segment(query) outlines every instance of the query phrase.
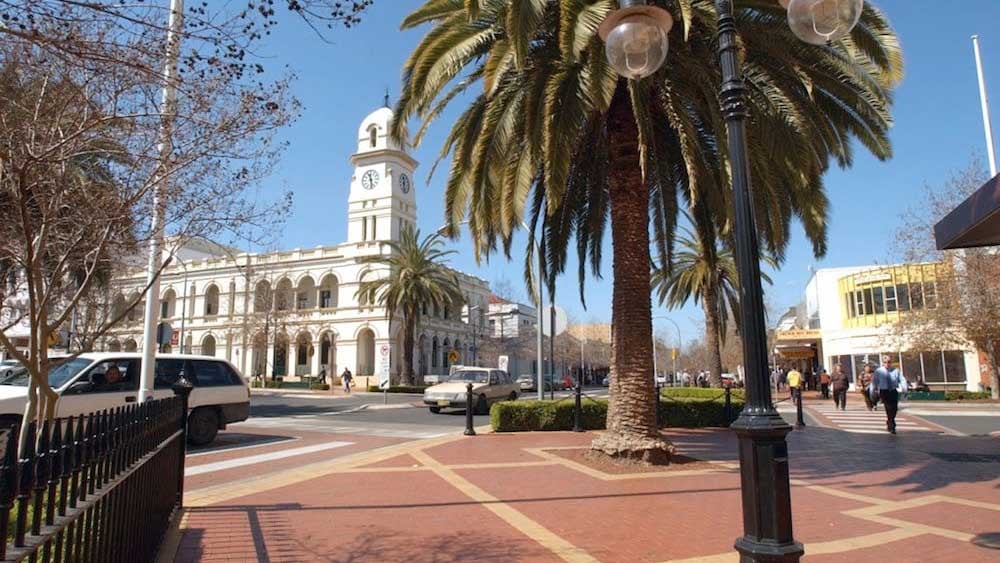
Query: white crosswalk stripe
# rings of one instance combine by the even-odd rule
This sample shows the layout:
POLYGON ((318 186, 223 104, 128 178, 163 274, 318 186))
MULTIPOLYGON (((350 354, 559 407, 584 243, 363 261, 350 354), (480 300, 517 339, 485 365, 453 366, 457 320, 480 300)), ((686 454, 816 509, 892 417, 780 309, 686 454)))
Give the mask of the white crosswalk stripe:
POLYGON ((381 423, 377 426, 367 426, 331 423, 329 418, 325 419, 322 424, 316 424, 320 419, 311 419, 296 417, 255 417, 242 422, 240 426, 247 426, 263 428, 276 428, 316 432, 323 432, 339 434, 364 435, 398 438, 417 439, 434 438, 461 431, 462 427, 426 426, 415 430, 412 425, 401 424, 381 423))
MULTIPOLYGON (((880 434, 886 432, 886 416, 884 410, 869 411, 862 405, 853 406, 849 404, 846 410, 840 410, 831 403, 807 405, 814 410, 830 421, 838 428, 847 432, 863 434, 880 434)), ((896 423, 897 431, 940 432, 936 429, 930 428, 908 418, 901 412, 897 414, 896 423)))

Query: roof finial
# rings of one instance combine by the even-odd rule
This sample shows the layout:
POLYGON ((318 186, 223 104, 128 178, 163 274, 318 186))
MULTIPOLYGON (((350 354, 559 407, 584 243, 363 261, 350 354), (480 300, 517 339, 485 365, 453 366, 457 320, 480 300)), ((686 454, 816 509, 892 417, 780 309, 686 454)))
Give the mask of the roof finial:
POLYGON ((386 108, 390 108, 390 106, 389 99, 390 99, 388 86, 387 88, 386 86, 384 97, 384 105, 386 108))

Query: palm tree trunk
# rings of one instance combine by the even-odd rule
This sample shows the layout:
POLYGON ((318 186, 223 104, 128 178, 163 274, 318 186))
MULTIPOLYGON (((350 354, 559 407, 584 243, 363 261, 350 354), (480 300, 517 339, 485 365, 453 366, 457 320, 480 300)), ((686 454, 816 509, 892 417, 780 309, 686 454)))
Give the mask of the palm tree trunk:
POLYGON ((674 447, 662 438, 656 423, 652 369, 649 237, 649 187, 642 177, 639 159, 638 132, 625 83, 621 80, 609 111, 610 171, 609 177, 614 279, 612 309, 612 354, 610 374, 610 395, 607 418, 607 430, 594 439, 591 449, 611 457, 660 464, 669 463, 674 447))
POLYGON ((409 386, 414 384, 414 379, 413 360, 416 325, 416 308, 408 312, 407 310, 404 327, 404 331, 402 377, 402 385, 409 386))
POLYGON ((715 288, 709 284, 705 284, 702 298, 702 302, 705 318, 705 340, 709 356, 709 378, 711 387, 721 387, 722 383, 721 377, 722 369, 718 309, 718 295, 715 288))

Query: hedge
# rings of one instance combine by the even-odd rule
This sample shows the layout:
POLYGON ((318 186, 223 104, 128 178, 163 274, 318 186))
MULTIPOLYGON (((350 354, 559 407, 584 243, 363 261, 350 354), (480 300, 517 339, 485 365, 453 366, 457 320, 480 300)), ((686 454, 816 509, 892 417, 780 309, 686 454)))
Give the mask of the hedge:
MULTIPOLYGON (((511 402, 507 401, 495 403, 490 410, 491 427, 497 432, 547 431, 572 431, 574 419, 574 402, 569 400, 551 401, 523 400, 511 402)), ((732 417, 727 422, 724 415, 725 407, 723 400, 709 401, 687 398, 659 401, 660 426, 691 428, 728 425, 737 417, 743 406, 743 400, 732 397, 732 417)), ((607 413, 607 401, 584 400, 581 404, 581 424, 585 430, 604 430, 607 413)))
MULTIPOLYGON (((409 393, 422 394, 428 386, 403 386, 390 386, 387 392, 390 393, 409 393)), ((368 386, 368 392, 384 392, 378 385, 368 386)))
POLYGON ((314 383, 310 385, 310 389, 313 390, 317 390, 326 391, 330 390, 330 386, 329 384, 321 383, 314 383))
POLYGON ((989 392, 952 391, 947 391, 945 394, 945 399, 949 401, 956 400, 986 400, 991 399, 991 393, 989 392))
MULTIPOLYGON (((661 395, 666 397, 679 398, 687 398, 714 399, 724 395, 724 389, 720 388, 677 387, 666 387, 661 389, 661 395)), ((734 388, 731 391, 731 396, 734 400, 737 398, 743 399, 744 395, 744 389, 734 388)))

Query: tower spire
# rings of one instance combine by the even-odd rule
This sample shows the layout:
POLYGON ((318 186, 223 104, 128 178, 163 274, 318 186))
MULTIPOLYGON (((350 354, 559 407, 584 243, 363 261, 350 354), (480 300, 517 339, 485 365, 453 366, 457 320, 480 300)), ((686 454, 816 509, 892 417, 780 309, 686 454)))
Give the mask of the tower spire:
POLYGON ((386 87, 384 95, 384 105, 386 108, 390 108, 390 104, 389 99, 390 99, 388 86, 386 87))

